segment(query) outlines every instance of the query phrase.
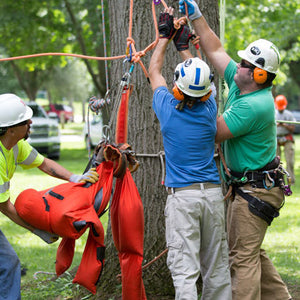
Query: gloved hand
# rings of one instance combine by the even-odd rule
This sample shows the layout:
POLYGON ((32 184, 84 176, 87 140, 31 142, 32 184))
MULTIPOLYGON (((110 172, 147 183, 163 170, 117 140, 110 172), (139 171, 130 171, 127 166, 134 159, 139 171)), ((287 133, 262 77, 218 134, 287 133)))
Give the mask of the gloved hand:
POLYGON ((201 17, 202 15, 202 14, 197 4, 194 0, 180 0, 179 3, 179 11, 184 14, 187 14, 185 10, 185 3, 187 4, 188 12, 188 16, 191 21, 192 21, 201 17))
POLYGON ((53 233, 48 232, 43 230, 38 229, 34 229, 33 232, 34 234, 38 236, 47 243, 50 244, 56 242, 58 240, 59 236, 53 233))
POLYGON ((88 182, 93 183, 97 182, 99 178, 99 174, 96 172, 96 168, 91 168, 90 170, 85 173, 81 175, 72 174, 70 177, 69 181, 72 182, 77 183, 81 182, 85 183, 88 182))
POLYGON ((188 26, 186 25, 182 25, 178 30, 173 39, 175 46, 178 51, 183 51, 189 48, 189 41, 193 36, 188 26))
POLYGON ((173 35, 175 31, 174 25, 173 22, 173 15, 163 12, 165 13, 160 13, 158 26, 159 32, 159 37, 161 38, 165 38, 170 39, 173 35))

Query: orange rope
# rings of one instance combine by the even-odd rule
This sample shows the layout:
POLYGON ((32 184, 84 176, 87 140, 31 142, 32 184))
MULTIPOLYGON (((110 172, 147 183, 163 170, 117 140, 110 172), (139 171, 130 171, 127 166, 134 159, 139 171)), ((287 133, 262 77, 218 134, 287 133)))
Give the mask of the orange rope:
MULTIPOLYGON (((158 28, 154 2, 152 0, 152 11, 153 19, 155 27, 155 36, 156 36, 155 40, 144 49, 140 51, 136 51, 135 46, 135 42, 132 36, 132 31, 133 9, 133 0, 130 0, 130 6, 129 25, 127 41, 126 55, 122 55, 109 57, 99 57, 68 53, 40 53, 27 55, 4 58, 0 58, 0 62, 3 61, 7 61, 23 59, 38 57, 47 56, 68 56, 80 58, 84 59, 101 60, 114 60, 128 58, 130 46, 131 47, 132 53, 131 61, 135 63, 139 63, 147 79, 149 80, 148 73, 144 65, 141 60, 141 57, 145 56, 147 52, 153 49, 157 44, 159 40, 159 32, 158 28)), ((182 17, 174 21, 174 28, 179 29, 182 24, 186 24, 186 17, 182 17)), ((169 8, 164 0, 163 0, 161 2, 165 8, 169 8)), ((198 56, 201 58, 200 50, 198 56)))
POLYGON ((49 52, 51 53, 42 53, 27 55, 12 57, 4 58, 0 58, 0 61, 8 61, 22 59, 37 57, 46 56, 71 56, 85 59, 102 60, 114 60, 124 58, 127 56, 125 55, 116 56, 110 57, 99 57, 82 55, 78 54, 64 53, 53 53, 49 52))
MULTIPOLYGON (((155 28, 156 40, 149 45, 143 50, 137 52, 134 46, 135 42, 132 37, 132 30, 133 8, 133 0, 130 0, 130 5, 129 28, 127 41, 126 55, 122 55, 110 57, 99 57, 83 55, 78 54, 66 53, 56 53, 52 52, 48 53, 40 53, 27 55, 19 56, 4 58, 0 58, 0 62, 3 61, 9 61, 23 59, 38 57, 47 56, 68 56, 80 58, 84 59, 101 60, 112 60, 123 59, 127 57, 129 53, 129 47, 132 46, 132 56, 131 60, 135 63, 138 62, 142 68, 147 78, 149 77, 147 71, 140 58, 146 55, 147 52, 151 50, 157 45, 159 38, 159 34, 154 4, 152 0, 152 11, 155 28)), ((161 1, 165 8, 167 8, 165 1, 161 1)))

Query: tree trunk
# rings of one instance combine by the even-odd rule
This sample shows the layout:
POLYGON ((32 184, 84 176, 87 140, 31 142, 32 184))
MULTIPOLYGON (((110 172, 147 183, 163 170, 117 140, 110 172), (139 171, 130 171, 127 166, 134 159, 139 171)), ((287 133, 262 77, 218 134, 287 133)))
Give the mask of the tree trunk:
MULTIPOLYGON (((152 100, 153 92, 139 64, 136 63, 130 80, 134 87, 130 100, 128 120, 128 142, 137 154, 140 166, 133 176, 144 205, 145 226, 144 247, 144 265, 150 261, 166 249, 165 236, 164 209, 167 195, 164 187, 161 183, 163 170, 158 153, 164 150, 161 136, 159 123, 152 108, 152 100)), ((126 52, 129 22, 130 1, 118 0, 109 0, 111 40, 111 56, 122 55, 126 52)), ((133 18, 132 37, 135 41, 135 47, 137 51, 142 50, 155 40, 155 31, 151 7, 152 1, 135 0, 133 8, 133 18)), ((147 296, 156 295, 156 299, 160 299, 163 295, 174 296, 174 290, 171 277, 166 265, 166 254, 142 271, 147 296)), ((116 295, 122 292, 116 288, 118 282, 115 277, 120 273, 118 257, 112 240, 110 224, 109 223, 106 238, 106 262, 100 283, 97 295, 112 294, 116 295)), ((172 87, 173 73, 176 66, 181 60, 172 42, 168 48, 163 70, 164 75, 170 88, 172 87)), ((114 60, 111 64, 110 74, 112 91, 112 105, 116 101, 115 96, 124 71, 122 60, 114 60)), ((217 1, 209 1, 204 1, 210 10, 209 18, 214 17, 214 25, 218 26, 218 7, 217 1), (215 11, 214 15, 211 11, 215 11)), ((147 69, 148 67, 152 51, 148 53, 141 59, 147 69)), ((178 1, 168 1, 168 5, 173 5, 175 9, 175 14, 178 15, 178 1)), ((156 8, 156 16, 165 9, 160 3, 156 8)), ((129 70, 130 63, 124 63, 125 71, 129 70)))

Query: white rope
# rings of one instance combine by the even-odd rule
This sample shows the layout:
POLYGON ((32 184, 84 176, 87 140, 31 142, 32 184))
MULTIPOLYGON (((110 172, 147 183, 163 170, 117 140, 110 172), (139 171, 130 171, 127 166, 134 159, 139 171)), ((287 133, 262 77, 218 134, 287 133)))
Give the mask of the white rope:
POLYGON ((35 280, 36 279, 37 280, 38 279, 37 276, 39 274, 44 274, 49 275, 56 276, 56 273, 42 271, 39 271, 35 272, 33 276, 35 280))

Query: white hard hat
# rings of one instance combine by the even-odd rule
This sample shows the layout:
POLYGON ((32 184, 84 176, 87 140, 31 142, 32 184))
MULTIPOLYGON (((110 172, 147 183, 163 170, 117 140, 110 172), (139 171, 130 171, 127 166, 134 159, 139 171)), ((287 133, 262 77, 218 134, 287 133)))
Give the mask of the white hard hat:
POLYGON ((194 97, 201 97, 205 95, 210 91, 211 87, 211 83, 210 79, 211 75, 209 66, 202 60, 197 57, 185 60, 183 63, 178 64, 175 70, 174 78, 177 86, 182 92, 189 96, 194 97))
POLYGON ((271 42, 264 39, 260 39, 255 41, 248 45, 246 49, 238 51, 238 55, 243 59, 248 61, 252 64, 268 72, 276 74, 278 70, 280 63, 280 55, 278 50, 276 46, 271 42))
POLYGON ((17 96, 16 95, 7 93, 8 94, 4 94, 0 95, 0 127, 8 127, 22 122, 31 118, 33 114, 32 109, 29 107, 17 96))

